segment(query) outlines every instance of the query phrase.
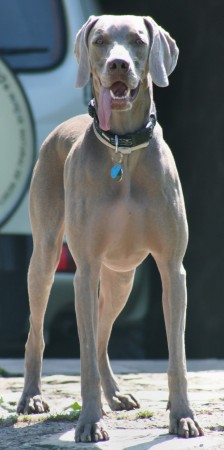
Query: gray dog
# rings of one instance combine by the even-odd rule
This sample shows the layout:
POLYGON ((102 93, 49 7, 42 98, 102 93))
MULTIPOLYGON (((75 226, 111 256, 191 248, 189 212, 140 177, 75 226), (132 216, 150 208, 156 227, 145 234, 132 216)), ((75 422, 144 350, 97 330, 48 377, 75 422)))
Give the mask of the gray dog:
POLYGON ((26 345, 24 390, 18 406, 18 413, 41 413, 50 409, 41 396, 41 370, 44 345, 43 334, 43 322, 49 294, 60 255, 64 233, 77 267, 74 281, 75 291, 75 303, 80 343, 82 410, 76 429, 75 438, 77 442, 108 440, 108 435, 103 420, 101 397, 101 386, 111 409, 116 410, 138 408, 139 404, 133 396, 121 392, 111 369, 107 352, 108 343, 113 323, 125 304, 132 288, 136 267, 151 253, 157 264, 161 277, 163 289, 163 306, 169 352, 168 380, 169 388, 168 408, 170 412, 169 431, 183 437, 203 435, 188 400, 184 338, 186 307, 186 292, 185 271, 182 263, 188 241, 188 230, 183 196, 175 163, 170 150, 164 141, 161 128, 156 121, 152 82, 161 87, 168 86, 168 77, 175 68, 178 55, 178 50, 174 40, 151 17, 121 16, 91 16, 78 33, 76 40, 75 51, 79 65, 77 81, 77 87, 85 86, 91 74, 94 94, 94 100, 90 103, 89 112, 92 118, 87 115, 75 117, 60 125, 44 142, 33 175, 30 196, 30 212, 34 247, 29 269, 28 282, 31 316, 29 337, 26 345))

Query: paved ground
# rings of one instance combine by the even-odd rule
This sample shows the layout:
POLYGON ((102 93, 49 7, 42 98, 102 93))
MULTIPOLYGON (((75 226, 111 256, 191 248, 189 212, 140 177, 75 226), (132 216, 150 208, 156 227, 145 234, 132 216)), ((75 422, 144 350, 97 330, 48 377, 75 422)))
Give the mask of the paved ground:
POLYGON ((198 419, 206 434, 204 437, 189 439, 179 439, 167 433, 168 417, 166 410, 167 394, 166 361, 113 361, 113 368, 118 377, 124 391, 133 393, 139 400, 142 409, 128 412, 112 412, 105 406, 108 415, 105 419, 110 436, 110 441, 96 444, 75 444, 74 439, 75 417, 78 412, 68 407, 77 402, 76 409, 80 404, 80 367, 78 361, 68 360, 45 360, 43 371, 43 391, 51 406, 51 414, 40 416, 17 416, 15 412, 18 399, 22 389, 23 380, 21 376, 23 369, 23 360, 0 360, 0 368, 4 369, 2 375, 11 375, 0 379, 0 449, 17 450, 21 449, 38 450, 80 449, 139 450, 161 450, 224 449, 224 361, 209 360, 205 361, 189 361, 188 365, 189 377, 189 388, 191 401, 197 413, 198 419))

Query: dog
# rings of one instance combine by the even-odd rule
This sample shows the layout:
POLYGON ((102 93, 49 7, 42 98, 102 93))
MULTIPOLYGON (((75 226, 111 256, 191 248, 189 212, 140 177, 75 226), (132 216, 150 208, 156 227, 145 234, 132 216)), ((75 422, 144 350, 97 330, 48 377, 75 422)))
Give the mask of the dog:
POLYGON ((188 401, 184 337, 186 309, 186 277, 183 261, 188 239, 188 229, 182 190, 172 153, 163 138, 162 130, 157 121, 153 95, 153 83, 163 88, 169 84, 168 78, 175 68, 178 56, 178 48, 171 36, 150 17, 104 15, 90 17, 77 34, 75 48, 78 64, 77 87, 82 88, 87 84, 91 75, 94 97, 89 106, 89 114, 75 117, 58 126, 44 142, 33 175, 30 192, 30 215, 33 237, 33 250, 28 273, 28 286, 30 306, 30 329, 25 351, 25 379, 23 393, 18 405, 18 413, 40 413, 50 410, 41 393, 41 371, 44 346, 43 325, 45 311, 56 268, 59 261, 64 233, 77 268, 74 280, 76 313, 80 345, 82 410, 75 432, 76 442, 85 442, 105 440, 109 438, 103 419, 103 412, 101 400, 101 386, 111 410, 129 410, 139 407, 138 401, 130 394, 124 394, 120 390, 111 368, 107 351, 108 343, 113 324, 126 302, 132 288, 136 268, 150 253, 155 260, 161 276, 163 291, 162 298, 169 354, 168 377, 169 394, 168 405, 170 412, 169 432, 184 437, 192 437, 204 434, 188 401))

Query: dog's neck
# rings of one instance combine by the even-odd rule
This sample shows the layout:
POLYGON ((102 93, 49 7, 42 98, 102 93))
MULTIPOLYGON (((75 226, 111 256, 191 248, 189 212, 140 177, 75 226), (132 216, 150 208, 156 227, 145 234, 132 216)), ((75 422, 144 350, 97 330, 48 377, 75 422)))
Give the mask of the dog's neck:
POLYGON ((133 133, 119 134, 113 133, 110 131, 105 131, 101 129, 95 106, 95 99, 93 99, 89 102, 88 109, 89 115, 94 119, 93 126, 94 131, 97 138, 102 142, 111 148, 115 150, 115 153, 119 152, 123 154, 129 154, 138 149, 144 148, 148 145, 149 141, 152 137, 154 128, 156 124, 156 116, 155 105, 153 112, 150 113, 149 119, 147 123, 139 130, 133 133))
MULTIPOLYGON (((152 84, 147 82, 147 86, 143 83, 139 90, 138 97, 133 104, 131 109, 123 111, 115 110, 112 109, 111 113, 110 126, 110 132, 118 135, 122 135, 135 132, 141 129, 148 123, 150 114, 155 112, 155 108, 153 100, 152 84)), ((96 92, 94 92, 95 96, 96 112, 98 108, 98 96, 96 92)))

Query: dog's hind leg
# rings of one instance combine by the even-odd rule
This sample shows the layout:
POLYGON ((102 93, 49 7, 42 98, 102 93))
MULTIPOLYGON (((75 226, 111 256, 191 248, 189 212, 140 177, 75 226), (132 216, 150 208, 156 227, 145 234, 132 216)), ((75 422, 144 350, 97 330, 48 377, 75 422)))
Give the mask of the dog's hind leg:
POLYGON ((60 257, 64 231, 64 204, 63 181, 63 164, 59 160, 53 149, 48 153, 46 147, 41 153, 40 159, 37 164, 34 173, 31 186, 30 199, 30 213, 33 236, 33 252, 30 263, 28 275, 28 285, 30 309, 30 329, 25 352, 25 380, 23 393, 16 410, 20 413, 41 413, 49 410, 48 404, 42 399, 41 390, 41 377, 42 359, 44 347, 43 329, 44 317, 55 271, 60 257))
POLYGON ((100 291, 99 318, 98 341, 98 356, 102 387, 107 401, 112 410, 129 410, 140 407, 137 401, 131 394, 125 394, 121 392, 117 383, 110 365, 107 349, 112 327, 115 320, 124 307, 127 301, 133 285, 135 270, 132 270, 128 272, 114 272, 102 265, 101 274, 100 291))

